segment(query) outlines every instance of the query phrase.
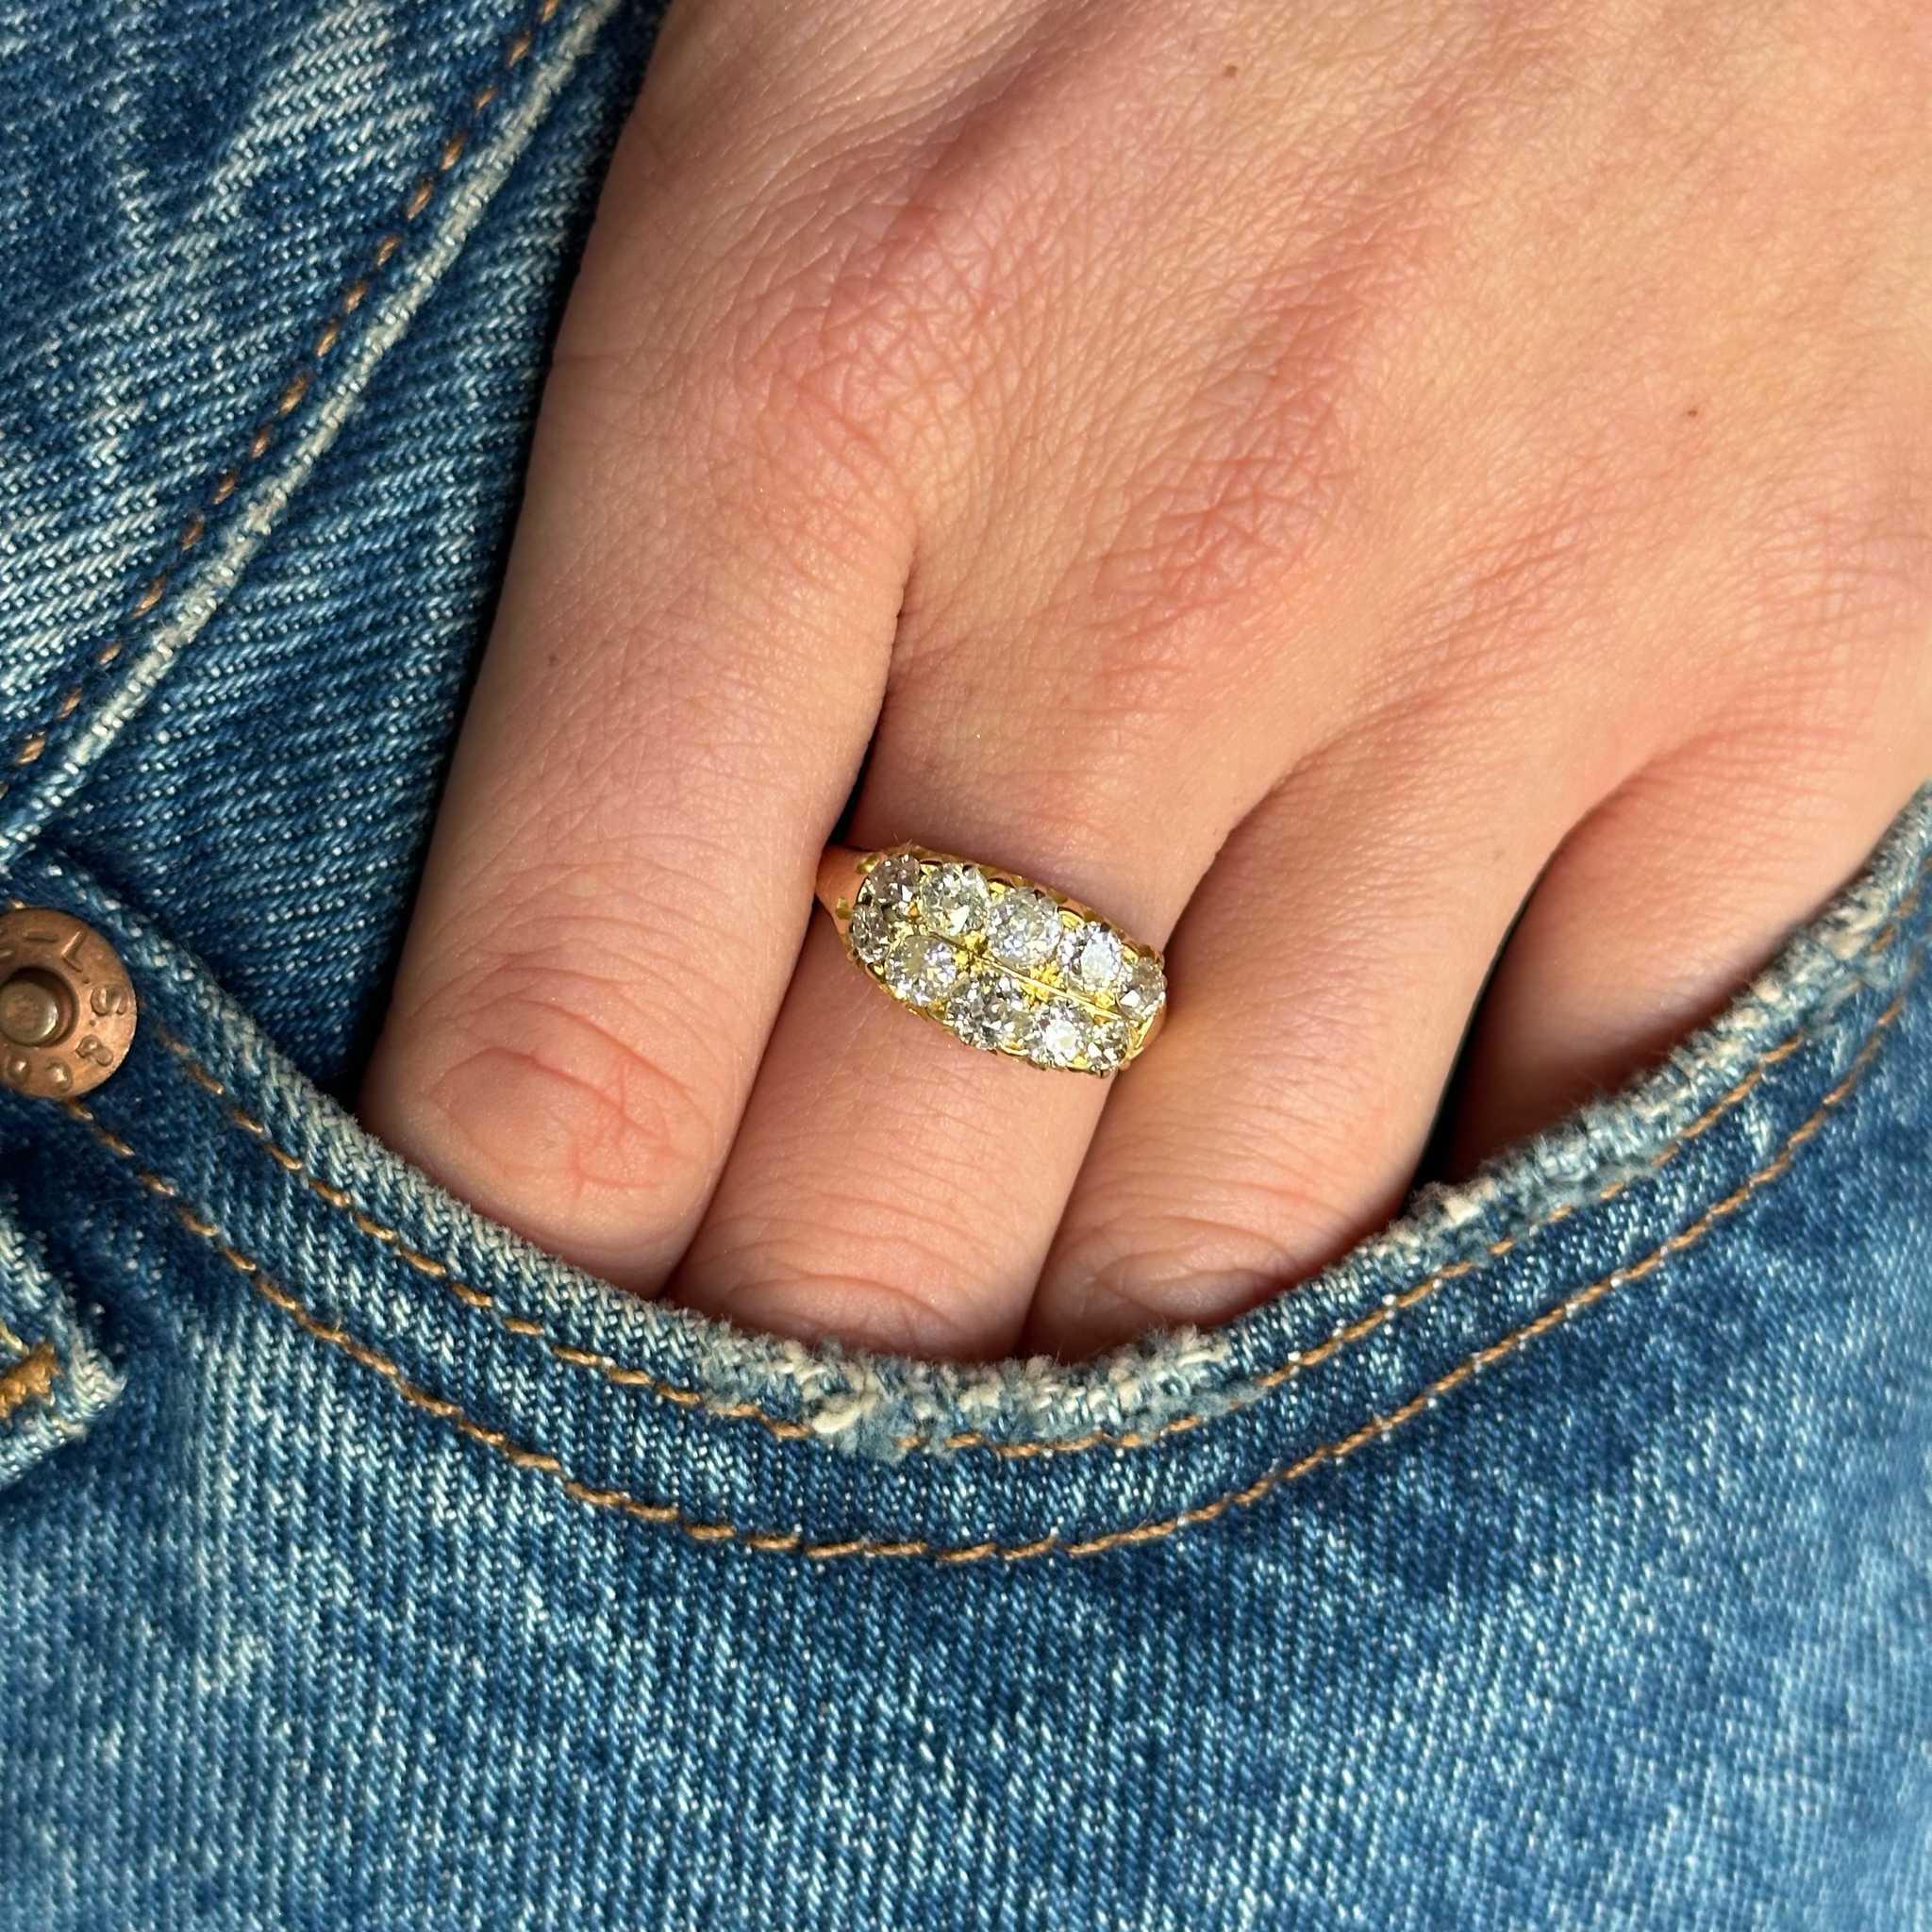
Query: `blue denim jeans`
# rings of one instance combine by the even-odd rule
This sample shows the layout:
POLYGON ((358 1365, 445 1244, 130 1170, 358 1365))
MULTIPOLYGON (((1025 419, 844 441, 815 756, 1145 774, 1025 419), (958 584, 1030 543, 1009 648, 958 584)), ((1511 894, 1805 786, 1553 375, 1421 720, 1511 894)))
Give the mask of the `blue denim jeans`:
POLYGON ((83 917, 117 948, 142 1004, 129 1060, 86 1098, 0 1099, 0 1927, 632 1928, 1895 1927, 1932 1923, 1932 994, 1918 969, 1931 929, 1932 793, 1910 806, 1858 881, 1712 1024, 1640 1082, 1406 1211, 1332 1269, 1218 1332, 1159 1335, 1093 1364, 928 1365, 775 1341, 615 1293, 475 1216, 368 1138, 341 1104, 380 1003, 463 689, 486 624, 550 328, 656 21, 613 0, 74 0, 8 12, 0 248, 0 892, 83 917))

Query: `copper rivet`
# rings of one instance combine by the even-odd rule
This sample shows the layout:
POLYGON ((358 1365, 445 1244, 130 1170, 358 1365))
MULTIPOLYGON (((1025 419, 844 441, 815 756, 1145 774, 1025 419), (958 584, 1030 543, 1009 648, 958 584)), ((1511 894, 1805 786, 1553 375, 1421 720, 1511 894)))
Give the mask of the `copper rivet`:
POLYGON ((45 908, 25 908, 0 914, 0 1080, 23 1093, 39 1097, 72 1097, 98 1086, 123 1063, 136 1031, 137 1002, 126 974, 112 946, 93 928, 66 913, 45 908))

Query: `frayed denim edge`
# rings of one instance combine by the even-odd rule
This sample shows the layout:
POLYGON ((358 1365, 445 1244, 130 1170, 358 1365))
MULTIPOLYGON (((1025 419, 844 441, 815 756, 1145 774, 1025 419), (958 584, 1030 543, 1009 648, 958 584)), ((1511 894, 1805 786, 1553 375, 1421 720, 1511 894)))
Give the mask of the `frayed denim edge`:
MULTIPOLYGON (((1844 1001, 1863 990, 1894 991, 1906 952, 1884 941, 1912 904, 1932 847, 1932 785, 1903 811, 1859 878, 1714 1021, 1633 1085, 1502 1155, 1467 1184, 1424 1190, 1391 1225, 1320 1274, 1218 1329, 1161 1331, 1088 1363, 1066 1366, 1042 1357, 970 1365, 917 1361, 746 1333, 687 1310, 638 1301, 542 1254, 447 1195, 370 1137, 283 1060, 244 1014, 210 986, 196 1006, 192 1047, 208 1065, 184 1058, 184 1077, 220 1077, 261 1120, 230 1106, 237 1125, 354 1198, 346 1212, 388 1219, 376 1231, 419 1274, 463 1279, 464 1297, 572 1349, 595 1351, 612 1367, 642 1372, 659 1395, 722 1416, 760 1420, 784 1436, 807 1435, 873 1459, 980 1448, 1024 1454, 1141 1445, 1194 1417, 1207 1420, 1252 1406, 1280 1382, 1283 1359, 1424 1276, 1485 1262, 1494 1243, 1516 1240, 1647 1167, 1784 1041, 1823 1032, 1844 1001)), ((39 862, 108 912, 112 902, 73 870, 48 858, 39 862)), ((147 940, 158 962, 174 949, 147 940)))
POLYGON ((1866 989, 1894 990, 1904 965, 1882 941, 1912 904, 1932 850, 1932 784, 1903 810, 1860 876, 1711 1023, 1677 1046, 1660 1067, 1496 1158, 1466 1183, 1422 1190, 1396 1221, 1325 1270, 1212 1332, 1184 1327, 1154 1334, 1088 1363, 1067 1366, 1043 1357, 966 1365, 923 1362, 750 1336, 675 1308, 653 1311, 684 1333, 693 1374, 724 1405, 776 1398, 818 1437, 857 1454, 892 1460, 914 1449, 943 1453, 973 1447, 1138 1445, 1193 1414, 1208 1419, 1249 1407, 1271 1391, 1289 1349, 1423 1276, 1475 1259, 1646 1171, 1683 1132, 1794 1032, 1822 1029, 1844 1002, 1866 989))

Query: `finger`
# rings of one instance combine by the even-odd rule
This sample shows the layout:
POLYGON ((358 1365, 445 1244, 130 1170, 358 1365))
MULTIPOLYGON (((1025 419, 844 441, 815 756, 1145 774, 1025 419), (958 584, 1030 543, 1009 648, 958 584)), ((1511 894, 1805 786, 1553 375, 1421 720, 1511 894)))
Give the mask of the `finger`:
POLYGON ((1640 774, 1596 809, 1568 839, 1541 881, 1497 969, 1474 1030, 1451 1143, 1453 1168, 1464 1173, 1493 1150, 1549 1123, 1591 1096, 1618 1086, 1706 1019, 1848 879, 1932 764, 1932 731, 1905 706, 1851 758, 1831 737, 1805 728, 1698 741, 1640 774))
MULTIPOLYGON (((985 1357, 1010 1348, 1107 1089, 1100 1080, 973 1049, 897 1006, 847 958, 825 921, 808 946, 718 1191, 673 1289, 691 1305, 759 1327, 927 1354, 985 1357)), ((925 627, 913 611, 849 837, 870 848, 911 839, 1048 882, 1152 945, 1163 938, 1240 805, 1264 788, 1265 701, 1243 717, 1212 684, 1241 677, 1235 656, 1202 667, 1201 686, 1121 675, 1119 631, 1108 655, 1038 611, 1020 624, 973 603, 971 621, 925 627), (1158 690, 1172 692, 1172 715, 1127 715, 1158 690)))
POLYGON ((717 1174, 799 946, 819 851, 847 796, 876 712, 909 553, 908 526, 868 443, 782 388, 769 360, 738 355, 682 229, 640 240, 638 208, 662 208, 641 108, 606 192, 631 225, 593 233, 545 394, 497 621, 459 744, 389 1014, 361 1098, 371 1127, 454 1191, 552 1250, 624 1285, 654 1287, 683 1244, 717 1174))
POLYGON ((1075 1358, 1158 1325, 1220 1322, 1339 1255, 1397 1206, 1424 1144, 1471 1008, 1503 933, 1560 826, 1565 799, 1538 794, 1534 756, 1489 764, 1400 734, 1339 746, 1299 770, 1240 826, 1197 891, 1169 951, 1170 1010, 1162 1040, 1124 1073, 1083 1166, 1042 1274, 1024 1345, 1075 1358))
POLYGON ((853 1345, 957 1359, 992 1358, 1009 1350, 1044 1248, 1103 1097, 1098 1083, 1079 1074, 1045 1073, 1003 1056, 976 1052, 899 1008, 849 961, 828 921, 815 923, 717 1195, 671 1289, 679 1301, 748 1326, 812 1341, 833 1335, 853 1345))

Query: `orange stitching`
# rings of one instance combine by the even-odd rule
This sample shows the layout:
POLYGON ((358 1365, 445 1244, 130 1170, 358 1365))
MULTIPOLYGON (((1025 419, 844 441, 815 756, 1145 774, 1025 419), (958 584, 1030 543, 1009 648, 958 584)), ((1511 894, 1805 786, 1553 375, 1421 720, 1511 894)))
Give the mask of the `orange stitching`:
MULTIPOLYGON (((1843 1075, 1770 1160, 1643 1258, 1601 1276, 1472 1356, 1396 1407, 1365 1422, 1349 1434, 1267 1472, 1245 1486, 1160 1519, 1071 1542, 1055 1533, 1020 1544, 940 1545, 924 1539, 807 1543, 803 1532, 754 1531, 727 1522, 703 1522, 619 1488, 595 1488, 569 1475, 558 1457, 525 1445, 472 1417, 459 1405, 415 1385, 393 1360, 348 1331, 323 1320, 265 1274, 253 1258, 222 1239, 214 1225, 181 1205, 172 1182, 137 1166, 138 1176, 150 1191, 175 1200, 178 1219, 306 1333, 387 1379, 404 1399, 522 1469, 548 1475, 568 1496, 590 1507, 610 1508, 704 1542, 736 1541, 758 1551, 791 1553, 817 1560, 924 1557, 946 1564, 1028 1560, 1057 1553, 1076 1558, 1158 1541, 1251 1505, 1323 1465, 1340 1465, 1363 1447, 1388 1437, 1465 1382, 1623 1287, 1645 1278, 1702 1241, 1710 1231, 1789 1170, 1798 1150, 1819 1132, 1830 1113, 1851 1093, 1874 1058, 1907 995, 1903 988, 1875 1021, 1871 1034, 1843 1075)), ((103 1131, 82 1102, 68 1102, 65 1108, 118 1155, 125 1143, 103 1131)))
MULTIPOLYGON (((1442 1286, 1471 1274, 1487 1262, 1501 1258, 1535 1236, 1573 1216, 1580 1203, 1557 1207, 1516 1234, 1487 1244, 1482 1257, 1444 1265, 1407 1289, 1385 1298, 1373 1310, 1253 1380, 1254 1396, 1265 1395, 1317 1367, 1331 1357, 1369 1338, 1391 1320, 1427 1300, 1442 1286)), ((1802 1048, 1807 1037, 1799 1032, 1768 1052, 1743 1077, 1653 1157, 1648 1167, 1603 1189, 1593 1198, 1593 1205, 1606 1204, 1666 1164, 1753 1091, 1767 1070, 1802 1048)), ((983 1448, 1008 1457, 1077 1452, 1099 1446, 1137 1449, 1200 1425, 1210 1417, 1193 1412, 1171 1419, 1149 1431, 1114 1434, 1100 1430, 1065 1441, 1000 1443, 970 1431, 945 1440, 946 1449, 983 1448)), ((901 1439, 901 1447, 912 1447, 916 1439, 901 1439)))
MULTIPOLYGON (((347 1192, 323 1180, 275 1141, 265 1124, 232 1101, 225 1086, 203 1067, 190 1048, 158 1020, 149 1020, 153 1030, 197 1085, 226 1103, 230 1121, 256 1140, 272 1158, 370 1239, 389 1247, 413 1269, 441 1283, 467 1306, 491 1315, 510 1332, 537 1341, 558 1359, 683 1407, 699 1408, 723 1419, 753 1421, 781 1440, 803 1440, 815 1434, 808 1426, 773 1414, 752 1402, 726 1402, 557 1340, 538 1323, 511 1314, 489 1293, 462 1281, 446 1264, 412 1247, 397 1230, 363 1212, 347 1192)), ((1244 1407, 1374 1335, 1389 1322, 1430 1298, 1441 1288, 1507 1254, 1576 1212, 1578 1204, 1567 1204, 1487 1247, 1483 1256, 1445 1265, 1254 1380, 1244 1407)), ((914 1435, 896 1438, 900 1450, 928 1453, 980 1449, 1005 1459, 1144 1449, 1217 1419, 1206 1413, 1189 1411, 1147 1430, 1111 1431, 1096 1428, 1079 1437, 1001 1442, 974 1430, 956 1433, 934 1445, 914 1435)), ((1648 1167, 1601 1190, 1593 1200, 1604 1205, 1666 1164, 1752 1092, 1768 1070, 1800 1050, 1809 1037, 1800 1029, 1765 1053, 1728 1091, 1712 1103, 1652 1158, 1648 1167)), ((1896 908, 1874 944, 1888 941, 1919 902, 1919 885, 1896 908)))
MULTIPOLYGON (((404 205, 405 220, 415 221, 434 195, 438 178, 455 166, 464 151, 474 125, 497 98, 500 89, 494 83, 477 90, 470 98, 466 121, 443 139, 434 175, 417 180, 404 205)), ((370 277, 366 275, 350 284, 338 300, 338 312, 327 319, 310 352, 309 364, 321 361, 335 346, 343 318, 353 313, 368 291, 370 277)), ((255 429, 242 465, 224 471, 208 492, 209 507, 221 505, 234 491, 247 464, 259 459, 273 443, 273 432, 266 422, 255 429)), ((279 393, 274 411, 276 418, 291 414, 311 384, 313 366, 298 368, 279 393)), ((142 618, 158 604, 170 585, 170 572, 163 568, 150 580, 130 610, 131 619, 142 618)), ((16 750, 11 763, 23 768, 35 762, 46 747, 49 726, 29 734, 16 750)), ((507 44, 501 57, 505 72, 515 69, 531 50, 533 36, 523 28, 507 44)), ((61 696, 54 722, 69 717, 81 702, 85 684, 76 684, 61 696)), ((375 272, 382 270, 400 247, 399 236, 385 235, 375 251, 375 272)), ((184 553, 198 541, 206 526, 204 515, 196 511, 178 542, 184 553)), ((559 0, 538 0, 536 14, 539 25, 547 24, 558 8, 559 0)), ((117 641, 97 656, 97 664, 110 663, 123 647, 117 641)), ((0 796, 4 796, 10 781, 0 780, 0 796)))
MULTIPOLYGON (((1379 1303, 1377 1307, 1308 1350, 1297 1353, 1253 1381, 1254 1399, 1271 1392, 1345 1349, 1368 1338, 1394 1317, 1420 1305, 1442 1286, 1505 1256, 1532 1238, 1570 1218, 1582 1203, 1558 1207, 1516 1233, 1489 1244, 1482 1257, 1448 1264, 1379 1303)), ((1591 1205, 1607 1205, 1638 1181, 1655 1174, 1750 1094, 1770 1069, 1804 1047, 1808 1037, 1802 1029, 1764 1054, 1733 1087, 1687 1125, 1653 1157, 1647 1167, 1598 1191, 1591 1205)), ((1098 1430, 1066 1442, 996 1443, 973 1431, 945 1440, 944 1449, 986 1448, 997 1455, 1013 1457, 1054 1453, 1074 1453, 1102 1445, 1134 1450, 1199 1425, 1208 1417, 1185 1413, 1149 1431, 1113 1435, 1098 1430)), ((1932 855, 1927 855, 1914 885, 1870 944, 1874 955, 1888 946, 1919 902, 1926 871, 1932 868, 1932 855)), ((1897 1006, 1896 1000, 1874 1029, 1889 1024, 1897 1006)), ((900 1447, 913 1447, 917 1439, 901 1439, 900 1447)))
MULTIPOLYGON (((1823 1098, 1814 1113, 1789 1137, 1777 1154, 1735 1189, 1641 1260, 1598 1278, 1460 1363, 1397 1407, 1369 1420, 1349 1435, 1316 1449, 1295 1462, 1268 1472, 1246 1487, 1147 1528, 1142 1534, 1169 1535, 1181 1526, 1210 1521, 1233 1507, 1244 1507, 1324 1464, 1338 1464, 1370 1442, 1387 1437, 1468 1380, 1624 1286, 1647 1277, 1696 1244, 1757 1193, 1788 1172, 1799 1149, 1821 1130, 1828 1115, 1854 1089, 1882 1043, 1884 1031, 1902 1008, 1906 995, 1902 990, 1876 1022, 1872 1035, 1840 1082, 1823 1098)), ((1068 1555, 1084 1555, 1110 1543, 1104 1538, 1066 1546, 1068 1555)))
MULTIPOLYGON (((226 1102, 229 1122, 254 1138, 275 1161, 367 1238, 386 1247, 415 1271, 438 1282, 466 1306, 493 1316, 508 1332, 539 1342, 553 1356, 569 1366, 595 1373, 618 1386, 642 1390, 682 1408, 702 1408, 724 1419, 756 1421, 782 1441, 809 1440, 815 1434, 807 1424, 770 1414, 752 1403, 725 1400, 666 1380, 602 1354, 558 1341, 539 1323, 508 1310, 491 1294, 462 1280, 446 1264, 412 1246, 396 1229, 359 1209, 352 1196, 308 1171, 300 1159, 275 1141, 265 1124, 234 1103, 225 1087, 198 1062, 190 1048, 159 1022, 150 1017, 148 1026, 182 1065, 189 1077, 207 1092, 226 1102)), ((130 1158, 133 1150, 87 1115, 97 1135, 115 1152, 130 1158)))
POLYGON ((8 1421, 15 1410, 31 1402, 48 1400, 61 1369, 59 1358, 50 1344, 42 1343, 0 1373, 0 1424, 8 1421))

